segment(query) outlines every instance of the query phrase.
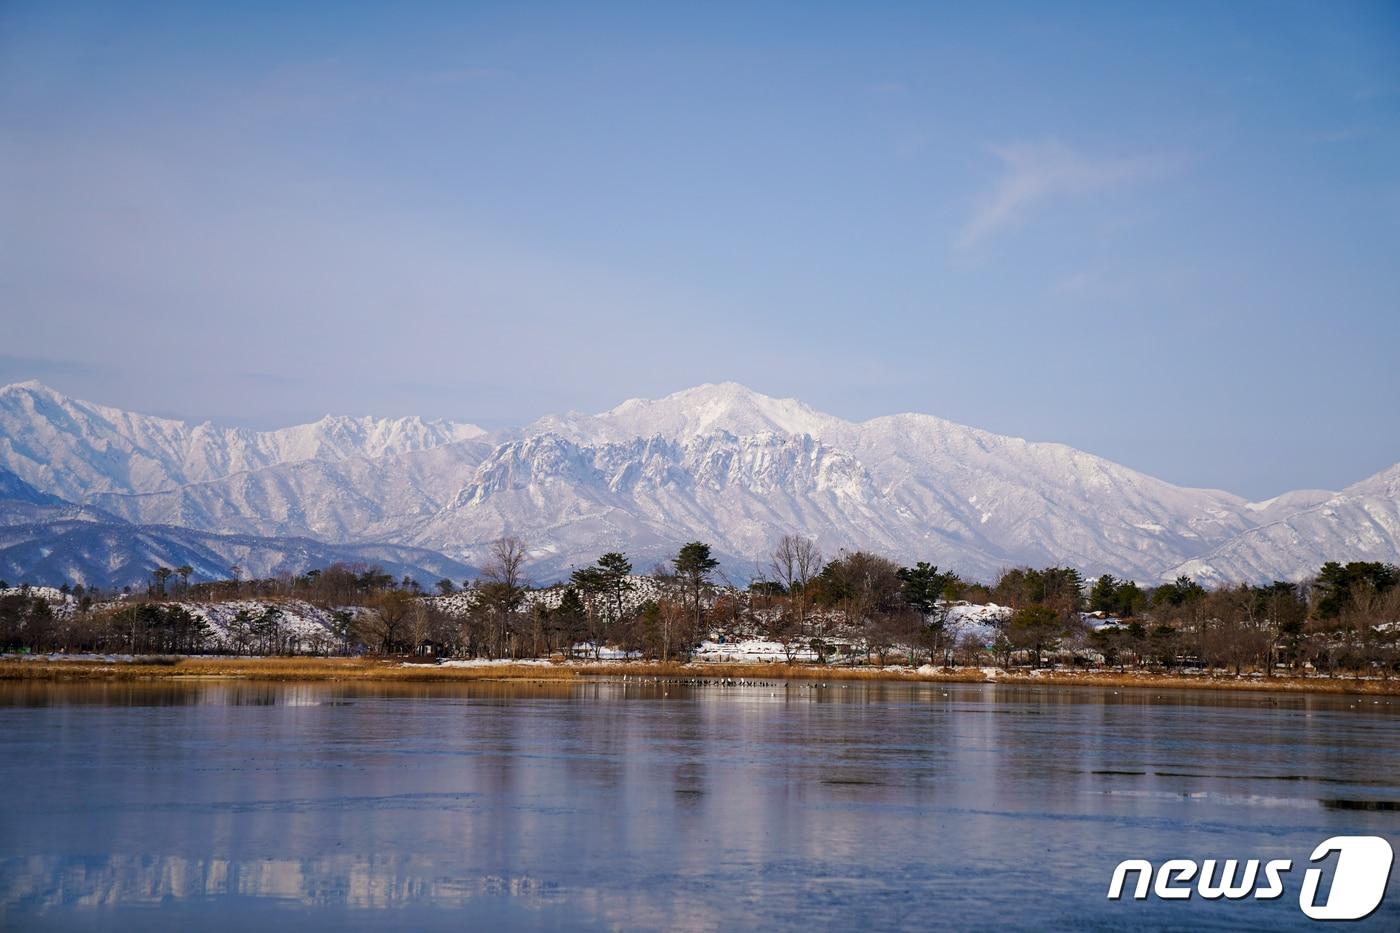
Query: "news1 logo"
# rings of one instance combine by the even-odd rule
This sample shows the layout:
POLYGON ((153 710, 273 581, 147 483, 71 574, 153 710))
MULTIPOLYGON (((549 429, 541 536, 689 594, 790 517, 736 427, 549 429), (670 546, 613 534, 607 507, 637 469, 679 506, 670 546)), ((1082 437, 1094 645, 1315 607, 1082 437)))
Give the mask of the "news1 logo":
MULTIPOLYGON (((1205 900, 1276 899, 1285 893, 1284 875, 1292 870, 1292 860, 1214 860, 1170 859, 1155 867, 1144 859, 1128 859, 1115 866, 1107 897, 1116 901, 1123 897, 1130 873, 1136 875, 1130 898, 1144 901, 1150 894, 1161 900, 1187 900, 1195 894, 1205 900)), ((1317 920, 1356 920, 1366 918, 1378 908, 1384 896, 1393 861, 1393 849, 1385 838, 1373 836, 1332 836, 1313 849, 1309 862, 1326 865, 1337 852, 1331 871, 1331 884, 1322 903, 1317 902, 1326 867, 1307 867, 1299 892, 1299 907, 1307 917, 1317 920)))

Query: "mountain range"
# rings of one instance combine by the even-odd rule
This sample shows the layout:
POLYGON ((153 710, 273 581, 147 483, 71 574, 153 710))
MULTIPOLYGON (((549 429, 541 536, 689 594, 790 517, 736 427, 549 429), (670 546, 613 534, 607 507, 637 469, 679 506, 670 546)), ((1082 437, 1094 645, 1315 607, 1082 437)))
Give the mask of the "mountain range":
POLYGON ((155 563, 191 563, 198 576, 224 576, 234 562, 251 574, 304 569, 337 560, 373 561, 424 580, 469 575, 503 533, 522 537, 532 548, 531 574, 540 583, 559 578, 608 550, 624 550, 641 570, 666 559, 686 540, 707 540, 737 583, 759 574, 777 537, 794 532, 815 538, 825 552, 871 548, 902 561, 926 560, 983 580, 1012 565, 1063 564, 1151 583, 1186 573, 1211 583, 1302 578, 1328 559, 1400 559, 1400 464, 1338 492, 1305 489, 1256 503, 1224 491, 1180 487, 1068 446, 1002 436, 922 414, 897 414, 856 423, 824 414, 796 400, 772 398, 733 383, 703 385, 656 400, 630 400, 602 414, 553 414, 522 428, 489 432, 466 422, 336 417, 264 433, 153 417, 72 399, 38 382, 0 388, 0 574, 42 582, 82 582, 107 586, 139 582, 155 563))

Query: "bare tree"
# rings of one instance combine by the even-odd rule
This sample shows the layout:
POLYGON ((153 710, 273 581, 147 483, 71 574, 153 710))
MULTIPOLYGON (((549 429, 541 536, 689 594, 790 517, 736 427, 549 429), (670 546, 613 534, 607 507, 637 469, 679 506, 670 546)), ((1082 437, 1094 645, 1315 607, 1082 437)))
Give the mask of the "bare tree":
POLYGON ((365 642, 377 646, 380 651, 389 653, 401 647, 409 633, 409 626, 413 619, 418 602, 404 590, 392 589, 378 594, 369 601, 371 611, 361 614, 357 619, 361 636, 365 642))
POLYGON ((485 582, 479 589, 482 595, 482 608, 488 613, 491 635, 488 653, 499 657, 505 655, 510 638, 512 617, 518 610, 524 598, 526 583, 524 568, 528 555, 528 546, 520 539, 509 535, 492 542, 490 557, 481 571, 485 582))
POLYGON ((822 554, 814 541, 795 535, 785 535, 779 541, 771 557, 770 566, 776 579, 790 592, 803 589, 820 570, 823 562, 822 554))
MULTIPOLYGON (((775 548, 770 563, 775 579, 782 584, 788 596, 790 616, 787 627, 793 630, 784 641, 785 647, 791 643, 793 633, 800 636, 807 635, 807 611, 810 600, 809 585, 823 567, 823 555, 814 540, 790 534, 782 537, 775 548)), ((789 663, 795 659, 792 651, 787 651, 789 663)))
POLYGON ((438 640, 432 619, 425 604, 420 600, 415 600, 410 607, 403 626, 404 639, 409 649, 415 654, 421 652, 426 644, 433 643, 435 648, 438 640))
POLYGON ((661 658, 669 661, 679 645, 688 646, 699 637, 698 627, 683 605, 669 600, 663 600, 660 606, 661 636, 661 658))
POLYGON ((511 536, 503 536, 492 543, 488 561, 482 569, 482 574, 488 581, 505 586, 516 592, 523 590, 525 583, 523 569, 528 557, 528 547, 521 539, 511 536))

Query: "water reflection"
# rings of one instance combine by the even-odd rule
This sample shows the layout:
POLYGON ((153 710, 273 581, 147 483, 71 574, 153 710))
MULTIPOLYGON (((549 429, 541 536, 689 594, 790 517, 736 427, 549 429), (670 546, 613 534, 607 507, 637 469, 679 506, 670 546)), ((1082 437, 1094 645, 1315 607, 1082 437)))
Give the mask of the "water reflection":
POLYGON ((235 896, 279 899, 315 907, 340 906, 361 909, 393 908, 428 900, 441 907, 462 907, 475 898, 507 896, 533 902, 559 898, 558 886, 528 876, 457 878, 436 877, 431 860, 421 856, 346 856, 309 859, 264 859, 251 861, 173 856, 110 855, 105 857, 38 856, 0 861, 0 902, 6 909, 38 910, 59 907, 153 906, 170 900, 235 896))
MULTIPOLYGON (((404 910, 428 908, 487 926, 617 926, 676 929, 806 926, 1024 925, 1027 903, 1050 925, 1174 927, 1189 915, 1105 902, 1102 889, 1116 861, 1131 857, 1281 857, 1304 861, 1316 842, 1337 832, 1394 834, 1400 825, 1400 744, 1394 703, 1343 697, 958 685, 776 683, 758 687, 631 682, 436 684, 19 684, 0 688, 0 921, 67 926, 84 916, 139 930, 151 915, 123 922, 125 908, 179 908, 190 923, 230 916, 231 905, 280 905, 403 923, 404 910)), ((1192 925, 1303 925, 1295 906, 1280 901, 1243 916, 1231 906, 1189 913, 1192 925)), ((1392 893, 1378 925, 1394 925, 1400 900, 1392 893)))

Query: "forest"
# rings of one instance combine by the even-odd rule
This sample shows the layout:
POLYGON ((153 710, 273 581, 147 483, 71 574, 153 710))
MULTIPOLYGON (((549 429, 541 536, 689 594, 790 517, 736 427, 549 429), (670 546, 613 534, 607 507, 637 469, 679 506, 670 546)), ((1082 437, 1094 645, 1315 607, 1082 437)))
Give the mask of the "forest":
POLYGON ((907 566, 868 551, 843 552, 827 559, 809 539, 790 535, 778 541, 761 572, 742 584, 724 578, 708 544, 688 542, 666 563, 639 574, 625 554, 612 551, 549 587, 530 585, 528 545, 514 537, 497 540, 479 579, 438 582, 428 590, 410 578, 396 580, 375 567, 337 565, 269 579, 240 579, 190 583, 191 568, 155 567, 144 593, 103 593, 77 585, 54 588, 0 585, 0 650, 17 653, 404 655, 434 658, 688 659, 704 640, 755 638, 779 645, 787 660, 846 665, 1049 666, 1281 673, 1367 673, 1388 677, 1400 669, 1400 567, 1374 562, 1327 562, 1307 581, 1207 588, 1186 576, 1152 587, 1106 575, 1088 581, 1073 567, 1009 568, 991 582, 970 581, 923 561, 907 566), (981 625, 965 625, 970 607, 984 607, 981 625))

